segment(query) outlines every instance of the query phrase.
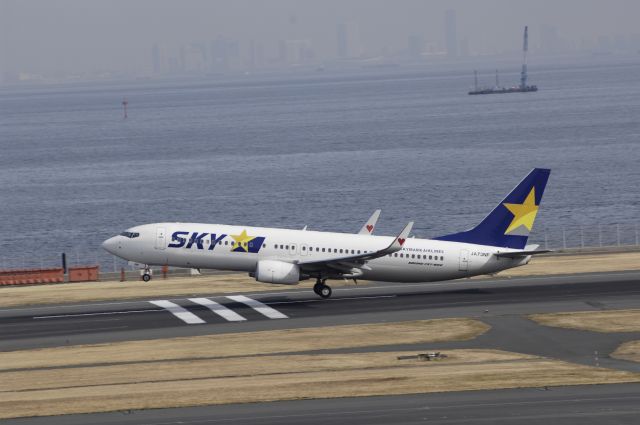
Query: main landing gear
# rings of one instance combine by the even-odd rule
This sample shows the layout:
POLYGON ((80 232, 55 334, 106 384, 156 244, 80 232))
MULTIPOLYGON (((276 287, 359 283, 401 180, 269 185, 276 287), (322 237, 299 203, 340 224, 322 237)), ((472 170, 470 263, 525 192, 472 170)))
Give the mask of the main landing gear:
POLYGON ((325 299, 330 298, 332 294, 332 290, 329 286, 325 284, 325 280, 318 278, 316 283, 313 288, 314 292, 321 297, 325 299))
POLYGON ((152 278, 152 273, 150 268, 149 267, 145 267, 145 269, 144 269, 141 277, 142 279, 145 283, 150 281, 152 278))

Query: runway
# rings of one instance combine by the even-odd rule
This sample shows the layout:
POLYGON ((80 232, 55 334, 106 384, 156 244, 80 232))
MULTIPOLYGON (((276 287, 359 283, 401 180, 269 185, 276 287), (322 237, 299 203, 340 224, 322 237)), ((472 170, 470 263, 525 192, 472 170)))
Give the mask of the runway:
POLYGON ((564 311, 640 308, 640 272, 532 278, 458 281, 434 284, 391 284, 381 283, 356 287, 337 288, 332 299, 322 300, 309 289, 298 289, 250 294, 209 297, 205 294, 194 294, 188 298, 115 302, 0 309, 0 347, 1 351, 92 343, 278 329, 452 317, 473 317, 488 321, 494 327, 510 320, 519 320, 524 314, 564 311), (166 303, 180 310, 182 314, 176 315, 166 303))
MULTIPOLYGON (((593 366, 640 372, 640 364, 611 358, 609 354, 625 341, 640 339, 640 332, 602 333, 546 327, 526 319, 528 313, 640 308, 640 272, 609 273, 510 279, 470 280, 433 284, 398 284, 380 283, 334 289, 334 298, 322 300, 308 289, 225 295, 194 294, 185 298, 161 300, 157 299, 0 309, 0 351, 34 348, 197 335, 349 324, 387 322, 450 317, 474 317, 492 326, 488 332, 473 340, 411 345, 374 347, 375 351, 392 350, 422 351, 461 348, 490 348, 548 357, 593 366)), ((633 423, 640 412, 640 384, 573 387, 469 392, 438 394, 318 400, 143 411, 52 418, 15 420, 10 423, 124 423, 128 424, 215 423, 314 423, 339 420, 355 424, 410 423, 428 420, 433 423, 539 423, 580 424, 633 423)), ((361 351, 354 349, 322 350, 326 353, 361 351)))
POLYGON ((583 425, 636 424, 640 413, 640 384, 619 384, 611 385, 558 387, 443 393, 416 395, 311 400, 198 407, 194 408, 164 409, 7 420, 5 424, 20 425, 78 425, 83 424, 108 425, 113 424, 134 425, 145 424, 150 425, 251 424, 268 425, 346 423, 354 425, 409 424, 419 423, 440 424, 526 424, 583 425))

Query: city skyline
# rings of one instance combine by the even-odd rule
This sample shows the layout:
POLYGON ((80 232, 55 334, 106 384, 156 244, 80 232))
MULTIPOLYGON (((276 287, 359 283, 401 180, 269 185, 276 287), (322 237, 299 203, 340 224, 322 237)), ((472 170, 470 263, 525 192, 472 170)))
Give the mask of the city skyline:
POLYGON ((383 63, 504 54, 519 50, 519 37, 524 25, 529 25, 532 34, 531 49, 537 54, 635 52, 640 51, 640 30, 636 29, 632 16, 640 11, 640 5, 628 0, 616 0, 611 2, 567 0, 560 6, 546 0, 533 5, 522 1, 488 0, 473 2, 463 0, 422 2, 413 0, 395 2, 354 0, 341 2, 330 1, 320 4, 305 1, 279 0, 264 3, 248 0, 206 2, 195 0, 184 2, 139 0, 130 4, 117 0, 112 2, 63 0, 54 4, 38 0, 0 0, 1 37, 0 64, 5 81, 41 76, 59 78, 71 75, 99 75, 103 74, 148 75, 179 73, 229 73, 307 66, 313 68, 360 60, 377 61, 383 63))

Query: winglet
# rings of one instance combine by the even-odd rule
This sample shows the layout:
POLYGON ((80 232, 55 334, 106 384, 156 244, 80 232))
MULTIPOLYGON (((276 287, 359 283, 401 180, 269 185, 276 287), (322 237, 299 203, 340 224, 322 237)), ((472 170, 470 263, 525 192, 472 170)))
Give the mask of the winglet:
POLYGON ((409 222, 391 244, 387 249, 385 249, 386 253, 392 253, 401 250, 412 229, 414 222, 409 222))
POLYGON ((359 231, 358 234, 364 235, 368 235, 373 234, 376 224, 380 215, 381 211, 382 210, 378 209, 374 211, 374 212, 371 216, 359 231))

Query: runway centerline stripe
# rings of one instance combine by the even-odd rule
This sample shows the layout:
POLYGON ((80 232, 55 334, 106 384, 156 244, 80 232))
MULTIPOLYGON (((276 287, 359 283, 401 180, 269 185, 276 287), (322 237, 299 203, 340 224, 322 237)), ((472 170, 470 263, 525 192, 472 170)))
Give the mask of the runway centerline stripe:
POLYGON ((241 295, 237 295, 235 296, 227 296, 226 298, 230 299, 237 302, 244 304, 252 308, 258 312, 269 318, 274 319, 285 319, 289 317, 274 309, 266 305, 261 302, 245 296, 241 295))
POLYGON ((133 310, 123 311, 101 312, 89 313, 67 314, 57 315, 35 316, 32 318, 35 320, 39 319, 62 318, 79 317, 90 316, 113 315, 124 314, 143 313, 163 311, 162 309, 147 309, 145 310, 133 310))
POLYGON ((190 301, 208 308, 214 313, 220 316, 228 321, 244 321, 247 319, 242 316, 222 305, 218 303, 207 298, 189 298, 189 302, 190 301))
POLYGON ((157 306, 165 309, 181 320, 188 324, 202 324, 206 322, 194 314, 179 305, 167 300, 154 300, 149 302, 157 306))

